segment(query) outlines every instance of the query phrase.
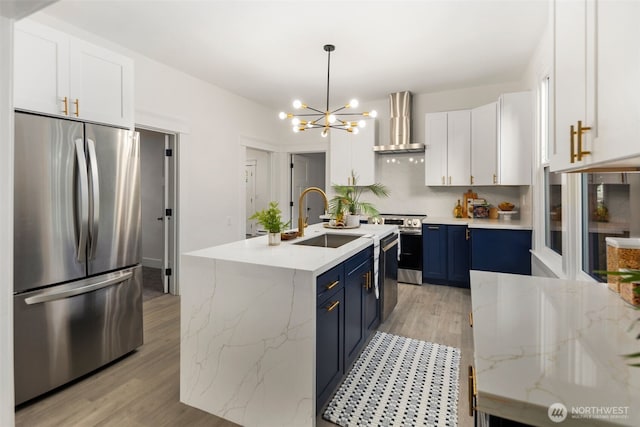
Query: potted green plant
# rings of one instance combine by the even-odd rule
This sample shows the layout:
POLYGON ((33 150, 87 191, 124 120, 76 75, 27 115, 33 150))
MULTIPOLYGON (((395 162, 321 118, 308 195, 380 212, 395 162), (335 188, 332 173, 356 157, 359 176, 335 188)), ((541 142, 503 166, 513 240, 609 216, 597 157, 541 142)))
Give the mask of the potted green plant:
POLYGON ((255 212, 249 219, 252 220, 257 220, 265 229, 268 233, 268 237, 269 245, 279 245, 281 241, 281 233, 291 222, 282 223, 281 211, 278 206, 277 202, 271 201, 267 209, 255 212))
POLYGON ((389 191, 383 184, 377 183, 365 186, 361 186, 357 185, 357 177, 352 170, 351 179, 352 185, 332 185, 335 195, 329 202, 329 210, 333 217, 337 225, 355 226, 359 226, 359 215, 375 216, 379 216, 379 211, 370 203, 359 200, 364 192, 370 192, 379 197, 388 197, 389 191))

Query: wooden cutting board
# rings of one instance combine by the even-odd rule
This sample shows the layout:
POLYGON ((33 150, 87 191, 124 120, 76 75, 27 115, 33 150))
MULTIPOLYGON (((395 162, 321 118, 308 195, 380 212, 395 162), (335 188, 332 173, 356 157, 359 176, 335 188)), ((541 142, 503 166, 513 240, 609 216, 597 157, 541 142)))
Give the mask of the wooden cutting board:
POLYGON ((463 218, 468 218, 467 206, 467 202, 469 199, 473 199, 478 198, 477 193, 471 191, 473 190, 469 189, 466 193, 463 194, 463 203, 462 208, 463 214, 463 218))

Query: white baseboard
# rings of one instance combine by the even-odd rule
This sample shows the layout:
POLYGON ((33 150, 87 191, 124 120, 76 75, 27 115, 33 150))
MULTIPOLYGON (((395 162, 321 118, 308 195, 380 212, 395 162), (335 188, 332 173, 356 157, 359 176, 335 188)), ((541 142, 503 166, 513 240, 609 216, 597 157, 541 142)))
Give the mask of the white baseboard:
POLYGON ((142 260, 142 266, 146 267, 157 268, 159 269, 162 268, 163 262, 162 264, 162 259, 148 258, 143 257, 142 260))

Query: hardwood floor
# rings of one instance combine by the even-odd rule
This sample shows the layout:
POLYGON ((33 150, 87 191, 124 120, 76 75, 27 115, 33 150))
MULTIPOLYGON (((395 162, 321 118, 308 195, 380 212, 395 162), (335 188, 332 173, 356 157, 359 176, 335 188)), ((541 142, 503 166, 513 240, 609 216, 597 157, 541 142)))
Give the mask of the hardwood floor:
MULTIPOLYGON (((196 426, 227 427, 234 424, 179 402, 179 297, 164 295, 144 302, 144 325, 145 343, 139 350, 94 374, 17 409, 15 425, 28 427, 53 426, 116 426, 120 427, 165 426, 169 427, 196 426)), ((398 305, 387 321, 378 328, 382 331, 461 348, 458 426, 471 427, 474 421, 468 414, 466 369, 472 361, 473 346, 471 329, 468 324, 468 316, 471 306, 469 290, 443 286, 427 285, 420 286, 400 284, 398 305)), ((317 426, 334 426, 318 417, 317 426)))

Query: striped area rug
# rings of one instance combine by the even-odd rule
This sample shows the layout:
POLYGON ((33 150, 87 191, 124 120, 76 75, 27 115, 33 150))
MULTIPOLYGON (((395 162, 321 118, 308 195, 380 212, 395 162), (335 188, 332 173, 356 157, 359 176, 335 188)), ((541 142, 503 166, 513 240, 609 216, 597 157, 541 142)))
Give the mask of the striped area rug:
POLYGON ((432 343, 398 336, 381 332, 377 332, 362 353, 333 397, 323 415, 325 419, 343 427, 364 426, 457 426, 458 383, 460 356, 460 349, 432 343))

